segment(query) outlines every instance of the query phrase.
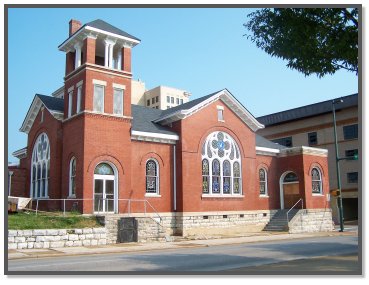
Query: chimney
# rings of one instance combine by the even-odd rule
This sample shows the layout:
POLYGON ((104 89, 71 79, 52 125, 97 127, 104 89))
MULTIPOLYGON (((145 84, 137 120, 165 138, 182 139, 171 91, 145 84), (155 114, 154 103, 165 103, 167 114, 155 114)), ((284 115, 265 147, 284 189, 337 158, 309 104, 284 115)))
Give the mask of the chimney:
POLYGON ((69 36, 73 35, 82 25, 80 21, 73 19, 71 19, 69 23, 69 36))

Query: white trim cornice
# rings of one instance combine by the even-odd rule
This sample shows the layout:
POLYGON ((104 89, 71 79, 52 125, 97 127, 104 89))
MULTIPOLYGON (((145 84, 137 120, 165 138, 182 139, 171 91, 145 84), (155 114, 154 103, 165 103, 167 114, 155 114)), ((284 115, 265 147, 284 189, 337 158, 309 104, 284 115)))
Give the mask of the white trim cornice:
POLYGON ((280 152, 279 156, 282 157, 290 156, 295 155, 301 154, 306 155, 311 155, 327 157, 328 155, 328 150, 326 149, 316 148, 304 146, 299 146, 301 147, 295 147, 283 149, 280 152))
POLYGON ((13 156, 19 159, 26 158, 27 156, 27 148, 22 148, 22 149, 15 151, 12 153, 13 156))
POLYGON ((146 141, 161 143, 174 144, 179 140, 179 136, 177 135, 170 135, 157 133, 145 132, 138 131, 132 130, 131 133, 131 137, 133 140, 146 141))

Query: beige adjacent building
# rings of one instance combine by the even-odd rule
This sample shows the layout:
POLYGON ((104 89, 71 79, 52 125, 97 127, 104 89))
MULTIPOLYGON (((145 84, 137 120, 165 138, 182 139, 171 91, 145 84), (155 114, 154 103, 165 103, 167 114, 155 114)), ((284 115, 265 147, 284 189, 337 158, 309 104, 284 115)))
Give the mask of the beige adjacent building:
MULTIPOLYGON (((261 129, 258 134, 276 143, 291 147, 307 145, 309 146, 327 149, 329 154, 329 164, 330 190, 337 189, 337 179, 333 121, 332 104, 332 99, 322 102, 276 113, 257 118, 259 122, 265 125, 265 129, 261 129)), ((337 132, 337 136, 339 152, 339 158, 350 157, 358 155, 359 160, 340 160, 340 170, 344 217, 345 221, 354 220, 358 220, 358 199, 359 195, 358 188, 359 176, 360 150, 358 110, 358 94, 353 94, 348 96, 342 97, 343 103, 335 104, 336 110, 337 132)), ((335 221, 338 222, 338 216, 337 199, 331 195, 330 199, 335 221)))
POLYGON ((191 95, 192 94, 187 91, 165 86, 159 86, 149 90, 146 90, 145 83, 139 80, 138 81, 132 80, 132 104, 134 104, 153 108, 165 110, 188 102, 191 95))

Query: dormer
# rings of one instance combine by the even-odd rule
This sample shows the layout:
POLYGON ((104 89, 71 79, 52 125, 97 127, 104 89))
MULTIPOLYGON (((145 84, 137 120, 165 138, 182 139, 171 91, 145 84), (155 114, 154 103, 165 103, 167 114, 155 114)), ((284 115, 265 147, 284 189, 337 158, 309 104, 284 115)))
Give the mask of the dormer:
POLYGON ((71 20, 69 23, 69 37, 59 46, 59 50, 66 52, 66 77, 75 70, 86 64, 126 73, 131 73, 131 48, 140 43, 139 39, 99 19, 82 25, 78 20, 71 20))

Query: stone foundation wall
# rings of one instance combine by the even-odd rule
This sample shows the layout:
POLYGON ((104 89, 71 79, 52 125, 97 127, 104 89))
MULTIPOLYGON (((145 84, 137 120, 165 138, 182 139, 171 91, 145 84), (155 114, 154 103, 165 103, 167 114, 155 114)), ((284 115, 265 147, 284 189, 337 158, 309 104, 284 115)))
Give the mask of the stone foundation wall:
MULTIPOLYGON (((204 212, 182 213, 160 213, 161 220, 159 224, 153 220, 159 216, 147 214, 147 216, 136 214, 134 215, 138 222, 138 242, 159 241, 166 241, 170 235, 189 236, 206 236, 217 234, 236 234, 261 231, 270 220, 276 212, 276 210, 265 210, 263 211, 250 211, 204 212)), ((123 214, 121 215, 107 215, 103 217, 107 233, 107 243, 116 243, 118 235, 118 220, 128 215, 123 214)))
MULTIPOLYGON (((136 218, 138 222, 138 242, 160 241, 164 241, 166 232, 164 227, 160 224, 156 222, 152 217, 149 216, 145 217, 139 216, 134 218, 136 218)), ((124 214, 122 215, 107 215, 104 217, 104 221, 107 232, 107 244, 118 243, 118 220, 128 215, 124 214)))
POLYGON ((59 229, 15 230, 8 230, 8 249, 21 249, 44 248, 58 248, 65 247, 88 246, 104 245, 107 244, 106 232, 106 228, 86 228, 82 229, 59 229))
POLYGON ((307 209, 309 210, 304 210, 300 212, 290 221, 289 226, 289 233, 298 233, 315 232, 334 231, 334 223, 332 219, 332 213, 331 209, 307 209))

